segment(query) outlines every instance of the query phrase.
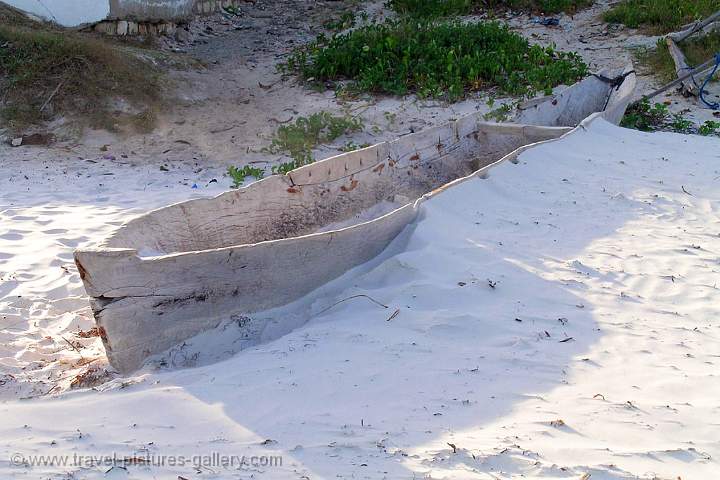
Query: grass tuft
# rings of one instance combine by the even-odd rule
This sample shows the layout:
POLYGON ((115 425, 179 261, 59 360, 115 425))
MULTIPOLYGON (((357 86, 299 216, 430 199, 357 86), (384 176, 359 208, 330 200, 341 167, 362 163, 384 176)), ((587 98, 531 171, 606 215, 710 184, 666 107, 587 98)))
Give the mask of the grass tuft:
MULTIPOLYGON (((669 82, 675 80, 677 76, 675 69, 675 64, 669 52, 667 45, 663 39, 657 42, 656 48, 650 49, 644 49, 639 51, 636 56, 640 63, 647 66, 650 71, 659 76, 662 81, 669 82)), ((706 35, 693 37, 679 44, 679 48, 682 50, 686 57, 687 62, 690 67, 696 66, 701 64, 712 58, 718 52, 720 52, 720 32, 713 32, 706 35)), ((704 76, 696 79, 699 84, 704 80, 704 76)))
POLYGON ((642 28, 653 34, 663 34, 680 30, 684 25, 707 17, 720 9, 720 0, 624 0, 604 14, 605 21, 612 23, 620 23, 632 28, 642 28))
POLYGON ((322 36, 308 46, 295 51, 285 66, 309 81, 351 81, 350 87, 356 91, 400 95, 415 93, 422 97, 445 97, 450 100, 462 98, 468 91, 495 88, 505 94, 527 96, 540 92, 549 93, 556 85, 573 83, 587 75, 588 67, 577 54, 558 52, 554 48, 532 45, 520 35, 509 30, 508 26, 495 22, 475 23, 471 24, 454 22, 439 24, 401 21, 367 26, 329 38, 322 36))
POLYGON ((57 115, 85 115, 91 118, 97 118, 112 111, 114 102, 118 99, 123 99, 141 112, 132 120, 142 128, 148 128, 147 122, 154 121, 153 108, 160 100, 161 83, 160 74, 146 62, 141 60, 127 48, 115 46, 97 38, 76 33, 0 25, 0 96, 3 100, 0 106, 0 117, 14 127, 20 127, 50 119, 57 115))

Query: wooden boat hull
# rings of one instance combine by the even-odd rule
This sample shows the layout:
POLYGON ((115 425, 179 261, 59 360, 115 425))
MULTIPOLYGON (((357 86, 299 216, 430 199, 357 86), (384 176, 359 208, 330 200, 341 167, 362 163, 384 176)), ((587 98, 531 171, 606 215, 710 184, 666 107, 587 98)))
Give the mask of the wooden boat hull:
POLYGON ((487 123, 477 113, 435 128, 314 163, 282 176, 272 176, 240 189, 227 192, 214 198, 193 200, 165 207, 131 220, 96 248, 77 249, 75 258, 111 364, 123 374, 137 369, 149 358, 236 315, 245 316, 289 303, 377 256, 417 217, 421 202, 450 185, 500 160, 512 159, 528 146, 561 137, 576 124, 603 105, 607 107, 599 116, 618 123, 634 91, 634 75, 628 75, 620 88, 606 86, 604 95, 580 108, 571 100, 584 93, 599 91, 600 85, 590 79, 571 87, 558 96, 528 107, 517 115, 527 121, 545 121, 551 126, 487 123), (361 211, 392 200, 398 207, 377 218, 342 228, 331 228, 334 222, 348 222, 361 211))

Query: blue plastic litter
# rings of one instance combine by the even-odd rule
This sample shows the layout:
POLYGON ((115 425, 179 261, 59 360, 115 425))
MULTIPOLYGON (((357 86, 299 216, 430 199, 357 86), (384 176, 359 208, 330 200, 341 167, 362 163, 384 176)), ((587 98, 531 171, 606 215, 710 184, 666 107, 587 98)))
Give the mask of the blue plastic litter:
POLYGON ((720 103, 711 103, 706 100, 704 96, 706 86, 711 80, 717 71, 720 66, 720 51, 715 56, 715 66, 705 80, 700 88, 699 97, 702 103, 712 110, 716 110, 720 109, 720 103))

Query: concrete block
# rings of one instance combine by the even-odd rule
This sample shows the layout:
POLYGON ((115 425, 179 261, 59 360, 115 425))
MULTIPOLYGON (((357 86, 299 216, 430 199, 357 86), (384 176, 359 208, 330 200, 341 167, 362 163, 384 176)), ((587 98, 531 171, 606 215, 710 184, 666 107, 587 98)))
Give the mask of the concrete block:
POLYGON ((125 21, 121 20, 117 22, 117 35, 124 36, 128 34, 128 26, 129 26, 127 21, 125 21))
POLYGON ((99 33, 107 35, 115 35, 117 31, 115 22, 100 22, 94 26, 94 30, 99 33))

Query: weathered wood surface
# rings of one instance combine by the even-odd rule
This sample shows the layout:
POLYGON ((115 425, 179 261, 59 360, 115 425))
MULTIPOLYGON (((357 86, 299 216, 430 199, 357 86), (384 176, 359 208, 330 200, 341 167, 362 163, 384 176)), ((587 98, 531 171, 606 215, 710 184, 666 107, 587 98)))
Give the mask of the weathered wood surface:
POLYGON ((713 14, 702 21, 692 23, 686 26, 680 31, 668 34, 667 37, 671 38, 674 42, 679 43, 698 33, 702 34, 706 34, 716 30, 720 27, 717 20, 720 20, 720 11, 713 14))
POLYGON ((157 354, 236 315, 248 315, 291 302, 381 253, 415 218, 422 201, 454 182, 530 145, 560 137, 573 129, 561 124, 577 124, 598 106, 609 102, 603 117, 617 124, 632 95, 635 78, 631 75, 623 86, 602 91, 593 77, 570 88, 555 99, 536 105, 526 118, 551 122, 550 126, 486 123, 476 113, 447 124, 308 165, 283 176, 273 176, 213 198, 188 201, 162 208, 133 219, 96 248, 76 250, 75 257, 111 364, 123 373, 137 369, 151 355, 157 354), (384 201, 399 202, 396 210, 375 219, 333 231, 314 233, 327 224, 351 220, 362 211, 384 201), (586 98, 586 107, 573 105, 586 98), (602 98, 588 98, 589 92, 602 98))
POLYGON ((583 119, 596 112, 603 112, 604 118, 613 123, 619 123, 630 101, 636 85, 636 79, 633 66, 629 65, 622 70, 598 72, 597 76, 591 76, 570 88, 566 89, 555 95, 527 102, 519 106, 519 112, 514 121, 521 124, 574 127, 583 119), (623 75, 628 75, 620 86, 612 88, 598 77, 613 78, 623 75))
POLYGON ((412 204, 373 224, 362 224, 356 228, 241 246, 163 256, 153 259, 140 259, 133 250, 99 251, 86 250, 77 253, 76 260, 83 268, 84 281, 93 297, 93 309, 98 325, 102 327, 107 354, 113 365, 121 371, 131 371, 150 355, 160 352, 200 332, 214 327, 235 313, 249 314, 291 302, 351 268, 376 256, 414 219, 416 212, 412 204))
MULTIPOLYGON (((668 36, 665 40, 669 53, 674 61, 675 69, 678 79, 688 73, 691 69, 687 63, 685 55, 672 38, 668 36)), ((692 78, 680 82, 681 87, 684 94, 696 96, 699 92, 692 78)))
POLYGON ((538 101, 520 105, 520 111, 515 119, 516 123, 538 125, 575 127, 583 119, 595 112, 602 111, 608 96, 609 89, 607 84, 595 77, 588 77, 586 80, 553 96, 546 97, 538 101))

